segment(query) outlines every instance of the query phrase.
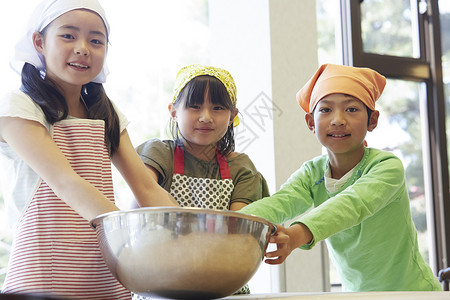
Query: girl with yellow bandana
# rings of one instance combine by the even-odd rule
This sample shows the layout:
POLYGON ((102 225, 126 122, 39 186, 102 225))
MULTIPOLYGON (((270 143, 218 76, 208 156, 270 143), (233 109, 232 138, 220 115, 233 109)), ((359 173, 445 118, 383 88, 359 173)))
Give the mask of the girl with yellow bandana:
MULTIPOLYGON (((209 66, 191 65, 183 68, 179 71, 175 84, 173 99, 168 108, 173 122, 172 134, 174 140, 166 140, 152 139, 140 145, 136 150, 155 178, 162 187, 169 191, 182 207, 194 207, 225 210, 237 210, 261 198, 269 195, 267 184, 263 176, 258 172, 247 154, 234 152, 235 144, 233 128, 239 124, 236 105, 236 88, 233 78, 226 70, 209 66)), ((238 293, 249 293, 248 288, 243 288, 238 293)), ((134 299, 140 299, 136 295, 134 299)))

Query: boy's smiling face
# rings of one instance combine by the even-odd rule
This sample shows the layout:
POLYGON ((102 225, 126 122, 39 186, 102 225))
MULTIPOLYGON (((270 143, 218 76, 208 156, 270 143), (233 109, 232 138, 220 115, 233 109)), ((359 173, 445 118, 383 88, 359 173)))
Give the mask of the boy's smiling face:
POLYGON ((313 112, 306 115, 305 118, 309 129, 314 133, 321 144, 327 148, 329 154, 339 155, 342 154, 348 154, 352 155, 363 150, 363 143, 367 132, 376 128, 378 120, 379 112, 374 110, 369 118, 366 107, 359 99, 349 95, 336 93, 323 97, 317 104, 313 112))

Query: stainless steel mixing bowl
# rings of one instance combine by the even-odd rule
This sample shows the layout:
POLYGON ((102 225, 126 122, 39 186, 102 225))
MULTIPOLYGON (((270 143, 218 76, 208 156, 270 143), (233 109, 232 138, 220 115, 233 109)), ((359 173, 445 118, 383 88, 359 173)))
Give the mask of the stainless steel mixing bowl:
POLYGON ((107 213, 99 216, 90 222, 95 229, 102 253, 107 264, 113 275, 127 288, 133 292, 145 296, 155 296, 178 299, 213 299, 231 295, 247 283, 258 269, 267 246, 269 237, 276 232, 276 226, 264 219, 236 212, 190 208, 145 208, 107 213))

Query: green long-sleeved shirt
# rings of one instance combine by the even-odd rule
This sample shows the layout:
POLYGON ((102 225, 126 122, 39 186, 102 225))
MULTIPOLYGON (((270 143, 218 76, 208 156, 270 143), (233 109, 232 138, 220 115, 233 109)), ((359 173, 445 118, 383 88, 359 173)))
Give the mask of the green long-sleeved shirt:
POLYGON ((279 224, 302 215, 298 220, 309 228, 314 237, 313 244, 301 248, 308 249, 314 246, 317 242, 325 239, 332 258, 336 264, 346 291, 441 290, 439 282, 423 259, 418 249, 417 234, 411 216, 403 166, 400 160, 391 153, 371 148, 365 148, 364 156, 355 168, 352 176, 344 186, 335 193, 330 194, 326 190, 323 177, 329 162, 327 154, 304 163, 287 181, 278 192, 243 208, 241 212, 262 217, 279 224))

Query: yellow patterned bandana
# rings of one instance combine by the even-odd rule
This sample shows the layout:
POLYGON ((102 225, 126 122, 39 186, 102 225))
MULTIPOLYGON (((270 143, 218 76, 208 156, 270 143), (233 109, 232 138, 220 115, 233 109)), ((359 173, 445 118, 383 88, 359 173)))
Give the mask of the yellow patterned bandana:
MULTIPOLYGON (((231 101, 235 108, 237 100, 236 97, 236 87, 233 79, 230 73, 226 70, 210 66, 205 66, 197 64, 193 64, 182 68, 178 73, 175 81, 174 90, 174 95, 172 101, 174 103, 181 91, 186 85, 189 81, 196 77, 203 75, 207 75, 212 76, 220 80, 224 85, 230 97, 231 101)), ((233 127, 239 126, 239 120, 237 114, 233 121, 233 127)))

